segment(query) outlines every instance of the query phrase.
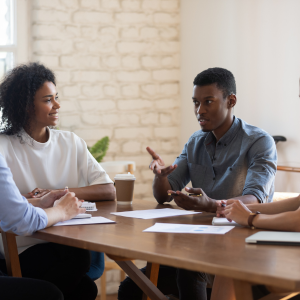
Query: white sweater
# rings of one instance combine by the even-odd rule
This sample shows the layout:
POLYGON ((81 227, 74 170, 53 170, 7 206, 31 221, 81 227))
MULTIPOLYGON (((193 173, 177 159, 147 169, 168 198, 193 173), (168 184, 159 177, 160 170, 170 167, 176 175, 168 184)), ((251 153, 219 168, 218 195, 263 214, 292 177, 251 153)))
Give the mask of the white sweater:
MULTIPOLYGON (((45 143, 40 143, 35 141, 24 131, 22 131, 22 140, 16 136, 8 136, 0 133, 0 151, 12 172, 14 181, 22 194, 26 194, 36 188, 53 189, 63 189, 67 186, 71 188, 83 187, 98 184, 114 183, 100 165, 88 151, 86 143, 80 138, 72 132, 48 129, 49 135, 49 140, 45 143)), ((30 246, 36 244, 40 240, 29 238, 17 237, 18 252, 21 253, 30 246)), ((0 249, 2 253, 2 240, 1 238, 0 249)))

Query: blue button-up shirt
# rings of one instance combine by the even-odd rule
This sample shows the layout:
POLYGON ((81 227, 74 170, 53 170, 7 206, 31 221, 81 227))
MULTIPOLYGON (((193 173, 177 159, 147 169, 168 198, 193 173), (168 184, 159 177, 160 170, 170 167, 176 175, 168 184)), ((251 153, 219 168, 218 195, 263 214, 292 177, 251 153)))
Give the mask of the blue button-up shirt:
POLYGON ((48 220, 47 215, 43 209, 35 207, 28 203, 27 199, 21 195, 18 189, 13 180, 13 176, 4 159, 0 153, 0 221, 1 219, 0 225, 1 229, 5 231, 11 231, 18 235, 27 235, 31 234, 35 231, 45 228, 47 226, 48 220))
POLYGON ((189 139, 179 157, 173 162, 179 166, 167 177, 173 190, 181 190, 191 181, 193 188, 202 188, 208 197, 219 200, 227 199, 244 195, 253 195, 261 202, 271 202, 274 191, 274 181, 277 165, 277 156, 276 147, 273 138, 266 132, 258 128, 248 124, 242 120, 235 117, 231 127, 217 143, 215 138, 212 132, 197 131, 189 139))

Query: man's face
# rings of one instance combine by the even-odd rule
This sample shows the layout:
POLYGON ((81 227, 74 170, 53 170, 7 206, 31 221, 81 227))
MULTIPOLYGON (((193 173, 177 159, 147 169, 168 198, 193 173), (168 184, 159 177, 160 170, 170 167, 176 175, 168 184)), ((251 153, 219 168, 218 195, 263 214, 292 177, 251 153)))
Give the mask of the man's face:
POLYGON ((205 86, 194 86, 193 94, 192 98, 194 103, 194 111, 201 128, 204 132, 208 132, 217 130, 231 118, 230 113, 230 109, 232 106, 228 96, 225 100, 223 96, 223 91, 218 88, 216 84, 213 84, 205 86))

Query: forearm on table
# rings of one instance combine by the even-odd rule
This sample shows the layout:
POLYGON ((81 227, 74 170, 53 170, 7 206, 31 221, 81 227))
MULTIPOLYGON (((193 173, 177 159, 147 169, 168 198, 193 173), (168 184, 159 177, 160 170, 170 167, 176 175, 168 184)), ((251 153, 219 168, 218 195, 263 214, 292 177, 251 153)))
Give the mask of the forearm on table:
POLYGON ((252 223, 255 227, 263 229, 267 229, 285 231, 300 231, 300 211, 298 208, 298 210, 290 212, 284 212, 279 214, 273 215, 260 214, 255 217, 252 223))
POLYGON ((168 177, 161 178, 156 175, 155 176, 153 182, 153 194, 158 203, 163 204, 161 203, 167 202, 169 202, 173 199, 168 195, 167 191, 172 189, 172 188, 167 178, 168 177))
POLYGON ((78 199, 82 199, 87 201, 108 200, 114 200, 115 198, 115 189, 112 183, 108 183, 110 184, 100 184, 77 188, 69 188, 69 192, 74 192, 76 196, 78 199))
POLYGON ((61 208, 57 207, 51 207, 51 208, 44 209, 45 213, 46 212, 48 218, 48 222, 46 228, 51 226, 59 222, 64 220, 64 214, 61 208))
POLYGON ((294 211, 298 209, 300 205, 300 198, 299 196, 291 198, 274 202, 258 204, 250 204, 246 206, 253 212, 258 211, 264 214, 270 214, 268 215, 274 214, 278 214, 283 212, 294 211))
POLYGON ((36 207, 41 207, 40 198, 31 198, 27 199, 29 203, 36 207))
POLYGON ((259 204, 259 200, 253 195, 242 195, 244 196, 235 197, 230 199, 237 199, 241 201, 245 204, 259 204))

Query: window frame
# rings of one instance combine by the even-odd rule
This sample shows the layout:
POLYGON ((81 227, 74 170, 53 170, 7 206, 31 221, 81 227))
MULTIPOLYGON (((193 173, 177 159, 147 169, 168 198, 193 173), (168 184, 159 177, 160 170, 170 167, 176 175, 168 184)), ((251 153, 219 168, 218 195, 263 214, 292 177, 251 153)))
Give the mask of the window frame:
POLYGON ((13 67, 20 64, 29 62, 29 27, 31 16, 29 8, 31 7, 31 0, 12 0, 13 2, 13 44, 9 45, 0 45, 0 52, 13 52, 13 67))

